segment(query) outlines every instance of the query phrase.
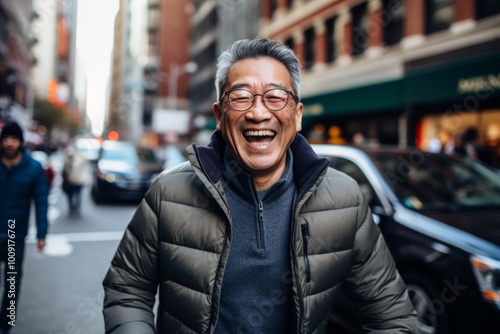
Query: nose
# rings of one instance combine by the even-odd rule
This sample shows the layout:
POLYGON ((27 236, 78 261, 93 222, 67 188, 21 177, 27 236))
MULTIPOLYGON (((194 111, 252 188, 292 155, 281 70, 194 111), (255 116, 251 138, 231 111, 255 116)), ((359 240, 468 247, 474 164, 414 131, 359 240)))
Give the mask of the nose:
POLYGON ((254 97, 254 101, 252 107, 247 111, 245 115, 247 119, 248 120, 252 120, 256 122, 261 122, 267 120, 271 118, 273 114, 272 111, 267 108, 264 103, 263 96, 260 94, 256 94, 254 97))

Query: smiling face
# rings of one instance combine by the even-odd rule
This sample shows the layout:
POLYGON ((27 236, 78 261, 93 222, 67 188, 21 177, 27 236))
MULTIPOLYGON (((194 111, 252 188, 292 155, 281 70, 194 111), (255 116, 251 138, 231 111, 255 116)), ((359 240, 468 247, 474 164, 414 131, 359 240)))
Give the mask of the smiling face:
MULTIPOLYGON (((261 96, 256 96, 252 107, 245 111, 236 111, 229 105, 227 95, 220 104, 216 102, 213 107, 217 120, 217 130, 221 131, 232 157, 246 170, 269 186, 279 179, 284 169, 286 160, 286 153, 297 132, 301 130, 301 122, 303 105, 297 102, 290 96, 288 103, 284 108, 278 111, 271 111, 263 104, 261 96)), ((244 59, 237 62, 229 69, 227 80, 228 83, 223 92, 225 92, 239 88, 248 90, 255 94, 262 94, 270 89, 277 88, 293 91, 290 74, 282 63, 269 57, 244 59)))

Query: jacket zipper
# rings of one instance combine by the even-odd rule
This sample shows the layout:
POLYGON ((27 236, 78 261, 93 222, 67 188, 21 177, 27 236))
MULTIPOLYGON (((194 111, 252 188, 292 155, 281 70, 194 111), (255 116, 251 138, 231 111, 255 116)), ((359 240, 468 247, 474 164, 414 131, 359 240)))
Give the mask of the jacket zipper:
MULTIPOLYGON (((313 174, 298 192, 293 204, 294 220, 292 223, 292 234, 296 227, 295 223, 297 220, 297 216, 298 212, 296 210, 298 201, 304 196, 307 191, 314 183, 329 165, 329 161, 324 162, 313 174)), ((299 307, 297 316, 298 318, 298 326, 299 327, 295 328, 296 333, 300 333, 301 331, 303 321, 304 311, 303 303, 304 303, 300 284, 298 284, 298 279, 296 279, 297 285, 296 285, 298 292, 299 303, 299 307)), ((292 247, 293 252, 293 256, 297 259, 297 255, 295 251, 295 247, 292 247)), ((294 269, 294 275, 298 276, 297 268, 294 269)), ((292 266, 293 269, 293 263, 292 266)))
POLYGON ((306 276, 306 283, 309 283, 311 280, 311 274, 309 261, 308 256, 308 250, 309 234, 308 223, 306 223, 301 225, 302 234, 303 240, 303 256, 305 264, 306 276))
POLYGON ((263 202, 259 200, 258 205, 258 247, 259 249, 263 249, 264 247, 264 239, 263 212, 263 202))

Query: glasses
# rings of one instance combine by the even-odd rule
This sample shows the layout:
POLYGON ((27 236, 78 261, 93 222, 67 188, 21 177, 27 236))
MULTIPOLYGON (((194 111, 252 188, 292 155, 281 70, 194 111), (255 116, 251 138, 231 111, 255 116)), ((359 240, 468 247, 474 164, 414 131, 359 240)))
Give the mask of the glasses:
POLYGON ((298 103, 297 99, 294 94, 290 91, 282 89, 271 89, 267 91, 262 94, 255 94, 247 90, 243 89, 236 89, 231 91, 225 92, 222 97, 221 102, 227 95, 230 106, 237 111, 245 111, 249 109, 253 106, 256 96, 262 96, 262 100, 266 108, 267 108, 273 111, 278 111, 284 108, 288 104, 290 96, 298 103))

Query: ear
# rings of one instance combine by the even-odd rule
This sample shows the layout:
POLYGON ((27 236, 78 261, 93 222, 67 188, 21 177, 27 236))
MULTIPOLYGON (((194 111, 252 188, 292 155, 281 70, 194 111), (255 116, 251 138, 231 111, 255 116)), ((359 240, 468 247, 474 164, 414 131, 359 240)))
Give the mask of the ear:
POLYGON ((217 102, 216 101, 213 105, 213 111, 215 115, 216 119, 216 129, 217 131, 221 131, 221 127, 222 109, 220 108, 220 104, 217 102))
POLYGON ((296 132, 300 132, 302 129, 302 121, 303 109, 303 105, 302 103, 298 103, 295 111, 296 123, 296 132))

